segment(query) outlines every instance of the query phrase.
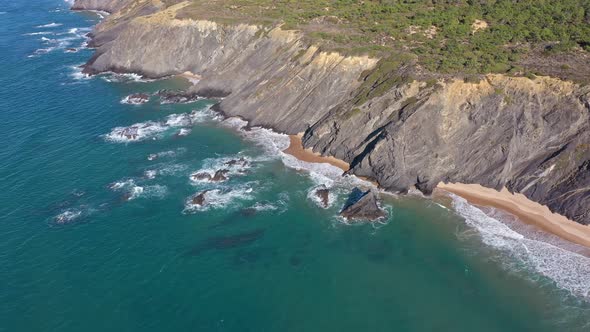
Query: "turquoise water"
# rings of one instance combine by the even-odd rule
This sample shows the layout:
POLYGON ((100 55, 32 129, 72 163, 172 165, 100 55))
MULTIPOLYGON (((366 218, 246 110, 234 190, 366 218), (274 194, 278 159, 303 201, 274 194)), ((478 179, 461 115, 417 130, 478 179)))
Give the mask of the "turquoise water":
POLYGON ((415 197, 385 197, 385 204, 392 217, 384 224, 345 225, 335 216, 355 180, 333 177, 330 168, 300 164, 278 152, 286 137, 263 130, 243 131, 235 121, 221 121, 207 109, 214 101, 203 100, 187 105, 160 105, 154 100, 144 105, 126 105, 119 102, 130 93, 187 86, 181 78, 147 83, 133 77, 109 76, 85 78, 74 68, 90 57, 92 51, 81 48, 84 33, 99 20, 97 14, 68 12, 66 3, 56 0, 40 0, 33 3, 3 2, 0 17, 0 140, 0 183, 0 331, 511 331, 589 331, 590 306, 583 298, 590 282, 585 257, 526 238, 458 199, 427 200, 415 197), (234 171, 225 184, 191 182, 190 173, 217 167, 233 157, 250 160, 244 175, 234 171), (118 142, 112 130, 137 123, 151 124, 140 142, 118 142), (310 190, 322 182, 333 187, 334 203, 329 209, 320 209, 309 196, 310 190), (187 204, 194 194, 209 188, 214 205, 202 211, 187 204), (178 124, 179 114, 195 111, 191 124, 178 124), (181 128, 192 130, 185 136, 176 135, 181 128))

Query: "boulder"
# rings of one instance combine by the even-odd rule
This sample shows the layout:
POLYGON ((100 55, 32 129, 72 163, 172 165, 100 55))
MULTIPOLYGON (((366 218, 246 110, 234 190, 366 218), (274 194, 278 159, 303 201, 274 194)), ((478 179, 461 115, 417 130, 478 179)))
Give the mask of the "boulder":
POLYGON ((329 193, 330 193, 329 189, 323 186, 315 190, 315 195, 320 201, 323 208, 328 208, 329 206, 329 193))
POLYGON ((229 172, 229 170, 225 169, 221 169, 223 170, 217 170, 214 175, 211 179, 211 181, 216 182, 222 182, 228 180, 228 177, 226 176, 229 172))
POLYGON ((211 176, 209 173, 203 172, 198 172, 200 173, 195 173, 191 175, 191 179, 193 180, 204 181, 210 181, 212 177, 211 176))
POLYGON ((150 95, 145 93, 135 93, 130 95, 129 95, 122 100, 122 103, 136 105, 147 103, 150 99, 150 95))
POLYGON ((189 92, 183 91, 159 90, 156 94, 159 98, 161 104, 182 104, 191 103, 201 99, 198 95, 189 92))
POLYGON ((192 201, 191 201, 193 205, 202 206, 206 203, 206 199, 205 196, 208 191, 206 190, 205 190, 192 198, 192 201))
POLYGON ((373 221, 387 217, 387 213, 379 207, 377 195, 371 190, 364 192, 357 188, 354 188, 348 199, 348 200, 341 212, 340 215, 348 220, 364 220, 373 221))

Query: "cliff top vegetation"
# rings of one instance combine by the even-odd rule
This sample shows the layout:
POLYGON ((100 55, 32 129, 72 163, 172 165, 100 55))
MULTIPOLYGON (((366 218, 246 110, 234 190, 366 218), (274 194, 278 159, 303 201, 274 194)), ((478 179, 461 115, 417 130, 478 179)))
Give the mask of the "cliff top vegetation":
MULTIPOLYGON (((306 36, 326 49, 339 50, 351 54, 366 54, 383 57, 401 54, 412 55, 419 67, 429 72, 454 74, 509 73, 519 75, 543 74, 582 81, 590 75, 590 1, 584 0, 337 0, 191 0, 191 4, 180 11, 178 15, 184 17, 211 19, 223 23, 251 23, 271 26, 281 24, 283 29, 296 29, 305 32, 306 36)), ((167 4, 178 3, 180 0, 166 0, 167 4)))

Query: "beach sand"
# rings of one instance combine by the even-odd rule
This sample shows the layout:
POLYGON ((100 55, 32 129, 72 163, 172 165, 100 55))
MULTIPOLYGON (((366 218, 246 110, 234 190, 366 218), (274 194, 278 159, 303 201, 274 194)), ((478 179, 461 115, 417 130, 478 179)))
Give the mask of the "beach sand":
POLYGON ((588 247, 590 247, 590 226, 585 226, 575 222, 561 215, 551 212, 548 207, 532 201, 522 194, 512 194, 505 188, 500 192, 493 189, 483 187, 476 184, 442 183, 436 188, 438 189, 453 193, 464 198, 472 204, 482 206, 487 206, 499 209, 512 214, 525 223, 536 226, 544 231, 558 236, 568 241, 588 247))
MULTIPOLYGON (((561 215, 551 212, 548 207, 532 201, 522 194, 512 194, 506 189, 498 191, 475 184, 442 183, 437 186, 436 192, 446 191, 462 197, 472 204, 496 208, 507 212, 515 216, 524 223, 532 225, 544 231, 576 244, 590 248, 590 226, 581 225, 561 215)), ((290 135, 290 145, 284 152, 306 162, 317 163, 328 163, 345 171, 349 170, 349 165, 345 162, 336 158, 323 156, 308 149, 304 149, 302 145, 302 134, 290 135)))
POLYGON ((194 85, 198 83, 201 79, 201 76, 193 73, 189 71, 187 71, 183 73, 178 75, 178 76, 183 78, 189 81, 190 84, 194 85))
POLYGON ((322 156, 318 153, 314 152, 310 149, 304 149, 302 143, 302 138, 303 134, 299 134, 297 135, 290 135, 290 145, 284 152, 293 156, 302 161, 313 163, 327 163, 331 165, 335 166, 343 170, 344 172, 349 170, 349 164, 343 161, 333 157, 328 157, 322 156))

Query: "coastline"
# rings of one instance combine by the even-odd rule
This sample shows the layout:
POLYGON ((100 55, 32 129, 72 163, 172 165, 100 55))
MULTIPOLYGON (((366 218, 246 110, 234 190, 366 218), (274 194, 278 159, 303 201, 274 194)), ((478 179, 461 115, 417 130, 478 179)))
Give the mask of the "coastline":
MULTIPOLYGON (((435 190, 456 194, 465 199, 470 203, 475 205, 492 207, 509 213, 515 216, 522 222, 536 227, 545 232, 552 234, 570 242, 590 248, 590 227, 575 222, 559 214, 553 213, 545 206, 535 202, 520 194, 512 194, 506 189, 499 191, 476 184, 444 183, 440 183, 435 190)), ((327 163, 346 171, 350 168, 346 162, 333 157, 322 156, 310 149, 304 149, 302 145, 302 134, 290 135, 290 146, 282 152, 289 154, 302 161, 314 163, 327 163)))
POLYGON ((440 183, 436 189, 452 193, 462 197, 472 204, 476 205, 493 207, 507 212, 515 216, 524 223, 535 226, 544 231, 576 244, 582 245, 590 248, 590 226, 586 226, 575 222, 559 214, 553 213, 546 206, 532 201, 522 194, 513 194, 504 188, 500 191, 475 184, 445 183, 440 183))
POLYGON ((329 156, 323 156, 320 154, 312 151, 312 149, 304 149, 302 143, 302 138, 303 134, 302 133, 295 135, 289 135, 290 141, 290 146, 282 152, 293 156, 298 159, 302 161, 313 163, 327 163, 334 166, 339 168, 345 172, 349 170, 349 164, 342 160, 329 156))

